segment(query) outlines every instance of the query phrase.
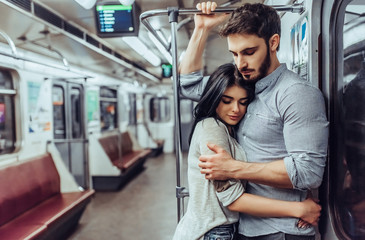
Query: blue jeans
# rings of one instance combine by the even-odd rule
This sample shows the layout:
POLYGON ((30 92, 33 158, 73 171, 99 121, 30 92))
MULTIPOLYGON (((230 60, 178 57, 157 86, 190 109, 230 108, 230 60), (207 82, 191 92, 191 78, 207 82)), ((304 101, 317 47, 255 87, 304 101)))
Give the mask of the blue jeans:
POLYGON ((277 233, 254 237, 246 237, 238 233, 237 240, 315 240, 315 236, 304 236, 287 234, 281 232, 277 233))
POLYGON ((214 228, 207 232, 204 236, 204 240, 233 240, 234 238, 235 233, 236 229, 236 225, 235 224, 232 224, 228 225, 221 225, 214 228))

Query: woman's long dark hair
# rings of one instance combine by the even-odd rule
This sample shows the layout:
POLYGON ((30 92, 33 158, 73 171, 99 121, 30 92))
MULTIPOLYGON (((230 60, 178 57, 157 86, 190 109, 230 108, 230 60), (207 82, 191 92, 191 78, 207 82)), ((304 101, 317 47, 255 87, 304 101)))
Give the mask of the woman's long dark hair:
POLYGON ((242 76, 237 69, 235 65, 231 63, 227 63, 218 67, 209 78, 200 100, 194 109, 193 114, 195 119, 193 125, 189 138, 189 145, 195 128, 196 124, 200 121, 206 118, 211 117, 217 119, 216 110, 226 89, 229 87, 236 85, 246 89, 247 93, 247 103, 249 103, 253 100, 254 96, 254 86, 243 79, 242 76))

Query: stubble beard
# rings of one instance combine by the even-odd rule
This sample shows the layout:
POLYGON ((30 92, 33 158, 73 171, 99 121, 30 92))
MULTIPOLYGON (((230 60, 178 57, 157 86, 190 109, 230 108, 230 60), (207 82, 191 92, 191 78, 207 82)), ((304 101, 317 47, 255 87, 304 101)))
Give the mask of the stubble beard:
MULTIPOLYGON (((259 73, 257 76, 251 77, 250 75, 248 76, 242 75, 244 79, 244 80, 248 81, 252 83, 256 83, 257 82, 261 79, 267 76, 268 70, 270 68, 271 62, 269 50, 268 44, 267 46, 267 53, 265 58, 263 62, 259 68, 259 73)), ((242 69, 242 73, 244 70, 245 69, 242 69)))

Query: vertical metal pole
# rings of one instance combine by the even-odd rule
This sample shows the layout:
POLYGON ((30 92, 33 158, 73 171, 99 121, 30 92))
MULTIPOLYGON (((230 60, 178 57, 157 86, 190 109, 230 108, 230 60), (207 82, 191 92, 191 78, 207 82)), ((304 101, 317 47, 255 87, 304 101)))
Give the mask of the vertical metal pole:
POLYGON ((179 195, 179 190, 181 186, 180 178, 181 174, 181 158, 182 154, 181 145, 181 131, 180 124, 181 126, 180 117, 180 101, 179 97, 180 89, 179 91, 180 85, 178 70, 177 41, 176 37, 177 33, 177 26, 178 10, 179 9, 175 8, 168 9, 169 17, 169 21, 171 25, 171 52, 172 56, 173 76, 174 100, 174 105, 175 127, 175 143, 176 165, 176 178, 177 184, 176 188, 177 200, 177 217, 179 223, 181 216, 181 207, 183 199, 179 195))
MULTIPOLYGON (((177 209, 178 220, 180 222, 181 214, 185 212, 181 210, 181 205, 183 208, 184 197, 189 196, 188 190, 187 192, 184 187, 181 187, 180 177, 181 175, 181 168, 180 168, 182 160, 181 141, 180 114, 179 88, 180 88, 178 71, 177 52, 177 19, 179 15, 190 15, 195 13, 199 13, 200 11, 196 9, 179 9, 176 7, 172 7, 165 10, 160 9, 158 10, 152 10, 145 12, 140 15, 140 20, 145 26, 160 42, 165 48, 168 52, 170 50, 170 46, 163 41, 156 31, 152 26, 147 20, 149 17, 163 15, 168 14, 171 25, 171 50, 173 65, 173 79, 175 115, 175 139, 176 161, 177 187, 176 185, 177 209)), ((305 11, 305 8, 303 6, 303 2, 299 4, 288 5, 278 6, 271 6, 278 11, 289 11, 295 13, 301 13, 305 11)), ((217 8, 215 12, 227 13, 232 12, 236 9, 234 8, 229 8, 226 7, 222 8, 217 8)), ((231 4, 232 0, 228 3, 231 4)))

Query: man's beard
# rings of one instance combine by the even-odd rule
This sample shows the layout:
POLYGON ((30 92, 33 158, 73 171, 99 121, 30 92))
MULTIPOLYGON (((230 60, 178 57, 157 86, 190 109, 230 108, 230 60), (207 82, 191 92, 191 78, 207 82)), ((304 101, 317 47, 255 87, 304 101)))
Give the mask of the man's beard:
MULTIPOLYGON (((252 78, 250 74, 249 76, 242 75, 244 79, 253 83, 255 83, 261 79, 267 76, 267 73, 269 68, 271 64, 271 62, 269 50, 268 43, 267 45, 267 53, 265 59, 259 68, 259 73, 257 76, 253 77, 252 78)), ((245 69, 241 69, 241 72, 245 71, 245 69)))

